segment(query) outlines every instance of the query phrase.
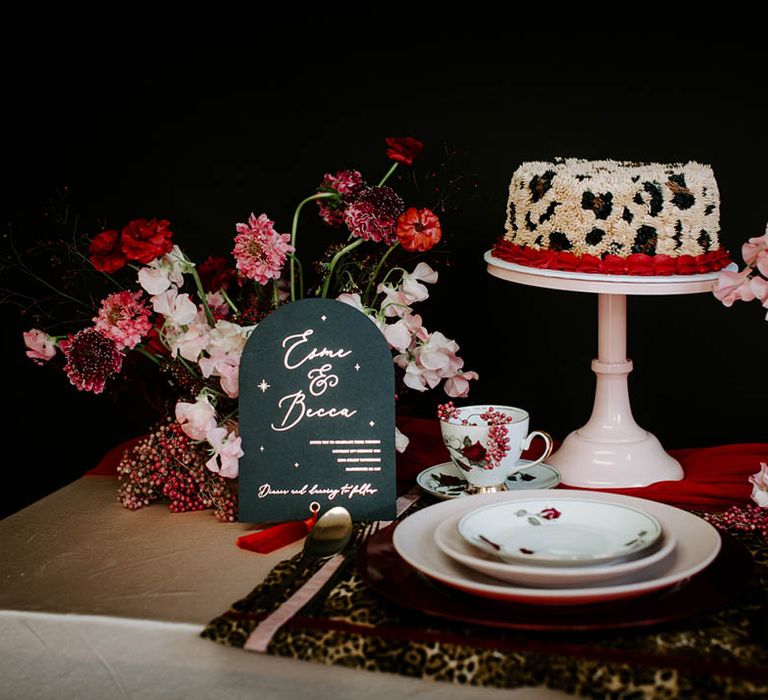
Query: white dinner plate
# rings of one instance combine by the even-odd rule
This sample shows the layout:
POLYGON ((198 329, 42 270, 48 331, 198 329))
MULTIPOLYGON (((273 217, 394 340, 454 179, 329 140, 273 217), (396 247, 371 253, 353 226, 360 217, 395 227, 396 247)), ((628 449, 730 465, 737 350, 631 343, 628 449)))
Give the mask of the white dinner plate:
MULTIPOLYGON (((575 588, 556 588, 548 589, 509 585, 470 569, 450 558, 437 547, 434 537, 437 527, 447 519, 465 514, 481 505, 521 498, 519 492, 477 495, 446 501, 420 510, 399 523, 393 534, 393 544, 399 555, 410 565, 425 575, 450 587, 483 597, 541 605, 574 605, 637 597, 681 583, 708 566, 719 553, 721 541, 716 529, 702 519, 678 508, 643 499, 615 494, 580 491, 562 491, 561 498, 582 499, 586 497, 608 503, 618 503, 643 510, 659 520, 664 531, 672 533, 676 539, 676 547, 668 557, 652 566, 630 576, 626 581, 610 585, 575 588)), ((531 497, 545 498, 551 491, 528 491, 531 497)))
POLYGON ((606 503, 586 496, 561 498, 561 491, 548 493, 546 498, 533 498, 528 494, 521 494, 518 498, 479 507, 465 514, 458 522, 459 533, 468 543, 505 562, 535 566, 581 566, 604 563, 643 556, 660 538, 662 531, 659 521, 648 513, 621 503, 606 503))
POLYGON ((452 559, 474 570, 505 582, 521 585, 545 588, 565 588, 582 587, 604 584, 609 581, 616 583, 630 575, 652 566, 663 560, 673 552, 676 540, 673 533, 665 532, 659 543, 659 547, 647 556, 623 562, 579 567, 546 567, 521 565, 501 562, 489 555, 479 552, 460 536, 457 526, 462 514, 447 519, 440 524, 435 532, 435 540, 439 548, 452 559))

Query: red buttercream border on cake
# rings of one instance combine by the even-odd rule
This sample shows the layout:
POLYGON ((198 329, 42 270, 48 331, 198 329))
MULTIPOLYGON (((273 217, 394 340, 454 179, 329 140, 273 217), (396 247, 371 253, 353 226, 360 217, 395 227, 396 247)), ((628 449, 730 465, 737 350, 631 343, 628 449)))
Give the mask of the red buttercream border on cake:
POLYGON ((625 258, 614 255, 606 255, 603 259, 587 254, 580 256, 564 251, 538 250, 517 245, 502 239, 492 248, 494 257, 523 266, 543 269, 615 275, 653 276, 701 274, 720 270, 730 264, 731 260, 727 251, 723 248, 696 256, 685 255, 676 257, 661 254, 653 256, 642 254, 631 254, 625 258))

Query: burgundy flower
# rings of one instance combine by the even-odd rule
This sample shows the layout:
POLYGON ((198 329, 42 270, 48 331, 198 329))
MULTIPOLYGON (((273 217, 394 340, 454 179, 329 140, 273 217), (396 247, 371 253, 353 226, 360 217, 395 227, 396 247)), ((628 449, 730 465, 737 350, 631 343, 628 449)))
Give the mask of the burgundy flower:
POLYGON ((396 234, 399 242, 408 252, 426 252, 438 243, 442 234, 440 222, 437 216, 430 209, 418 209, 411 207, 398 218, 396 234))
POLYGON ((317 200, 321 218, 327 224, 331 226, 340 226, 344 220, 344 210, 346 206, 346 202, 362 190, 365 185, 361 173, 354 170, 341 170, 334 175, 326 173, 318 189, 318 192, 331 193, 337 196, 317 200))
POLYGON ((209 256, 204 262, 197 266, 197 271, 201 281, 203 288, 206 292, 216 292, 222 289, 226 289, 235 278, 237 273, 235 269, 229 265, 228 260, 222 256, 209 256))
POLYGON ((462 447, 461 452, 462 455, 472 462, 483 462, 486 457, 486 448, 476 441, 475 443, 467 444, 462 447))
POLYGON ((81 330, 60 346, 66 358, 64 370, 70 381, 80 391, 91 391, 96 394, 103 392, 107 378, 117 374, 122 368, 123 354, 118 350, 116 342, 103 334, 94 327, 81 330))
POLYGON ((168 220, 144 219, 138 219, 130 222, 123 228, 121 242, 122 251, 129 260, 134 260, 146 264, 172 250, 172 233, 169 228, 168 220))
POLYGON ((558 510, 553 507, 543 509, 539 514, 541 517, 547 520, 553 520, 559 518, 561 514, 558 510))
POLYGON ((387 157, 395 161, 411 166, 416 158, 420 155, 423 150, 423 143, 412 137, 390 137, 385 139, 388 147, 387 152, 387 157))
POLYGON ((96 270, 110 274, 116 272, 126 265, 127 259, 121 249, 120 233, 114 229, 102 232, 95 236, 89 245, 90 260, 96 270))
POLYGON ((402 199, 388 186, 364 187, 348 205, 344 213, 344 220, 352 236, 376 242, 384 242, 388 245, 392 245, 396 239, 397 220, 404 207, 402 199))

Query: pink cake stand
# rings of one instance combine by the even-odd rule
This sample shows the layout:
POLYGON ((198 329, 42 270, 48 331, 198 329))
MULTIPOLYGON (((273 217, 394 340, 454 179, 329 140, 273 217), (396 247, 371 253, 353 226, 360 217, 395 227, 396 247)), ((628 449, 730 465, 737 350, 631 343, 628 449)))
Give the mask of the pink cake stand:
POLYGON ((592 361, 592 369, 596 375, 596 388, 592 414, 587 423, 567 436, 562 445, 546 462, 559 470, 563 484, 592 488, 638 487, 661 481, 683 479, 682 465, 666 453, 656 437, 636 424, 630 405, 627 377, 634 367, 626 355, 626 295, 673 295, 711 292, 718 277, 718 272, 694 275, 653 277, 590 274, 531 268, 500 260, 488 251, 485 255, 489 273, 495 277, 521 284, 558 290, 593 293, 598 294, 598 358, 592 361))

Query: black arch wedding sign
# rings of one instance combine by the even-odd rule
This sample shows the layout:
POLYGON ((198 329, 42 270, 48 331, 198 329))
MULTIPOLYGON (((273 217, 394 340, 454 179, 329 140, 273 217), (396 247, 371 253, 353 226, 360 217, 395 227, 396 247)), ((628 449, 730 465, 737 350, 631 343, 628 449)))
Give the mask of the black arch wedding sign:
POLYGON ((311 507, 319 506, 321 512, 339 504, 346 507, 355 519, 391 519, 395 516, 394 393, 394 371, 391 353, 380 331, 363 313, 344 303, 325 299, 305 299, 278 308, 254 329, 244 349, 240 367, 239 426, 245 456, 240 459, 239 500, 239 519, 243 522, 285 521, 309 517, 311 507))

